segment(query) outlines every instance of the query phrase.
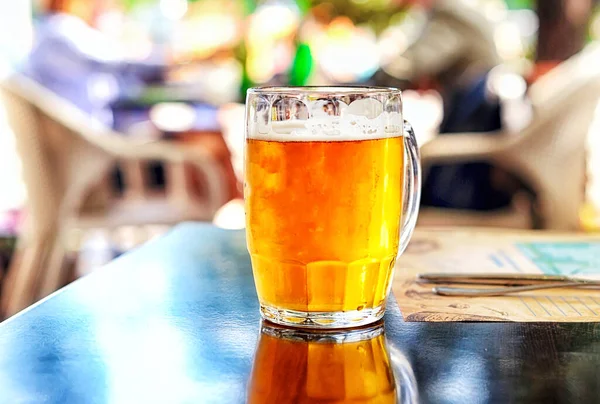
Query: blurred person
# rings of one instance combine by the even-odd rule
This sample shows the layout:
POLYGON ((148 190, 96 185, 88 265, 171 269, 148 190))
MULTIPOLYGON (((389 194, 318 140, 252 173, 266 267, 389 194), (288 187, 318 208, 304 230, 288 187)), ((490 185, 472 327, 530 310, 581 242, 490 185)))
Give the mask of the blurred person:
POLYGON ((87 113, 93 115, 107 125, 112 126, 112 115, 108 107, 120 94, 139 91, 145 83, 159 80, 163 77, 164 64, 160 62, 127 62, 119 45, 94 28, 95 21, 109 5, 109 0, 50 0, 47 5, 46 12, 35 25, 35 36, 32 50, 23 68, 24 73, 59 95, 65 98, 87 113))
MULTIPOLYGON (((492 132, 501 128, 502 123, 499 98, 489 95, 488 74, 490 70, 501 63, 494 39, 494 33, 497 22, 489 18, 484 12, 484 4, 502 10, 505 5, 489 0, 410 0, 412 4, 427 10, 427 22, 422 32, 408 48, 382 67, 374 77, 377 84, 396 85, 402 87, 415 86, 424 81, 433 82, 443 98, 443 118, 438 132, 446 134, 462 132, 492 132)), ((467 164, 451 164, 431 167, 423 187, 422 200, 423 205, 461 209, 490 210, 508 206, 512 199, 513 183, 505 174, 496 172, 489 164, 475 162, 467 164), (511 183, 510 190, 494 184, 495 180, 511 183)))
MULTIPOLYGON (((111 105, 122 96, 134 96, 142 91, 145 84, 163 80, 165 66, 160 55, 150 54, 148 61, 136 62, 129 62, 122 46, 94 27, 103 13, 116 7, 112 0, 49 0, 40 5, 41 12, 34 24, 34 37, 32 49, 22 67, 23 73, 109 127, 114 128, 115 124, 111 105)), ((151 166, 152 175, 160 185, 164 184, 162 167, 155 164, 151 166)), ((119 169, 113 171, 113 181, 116 188, 122 191, 124 187, 119 169)))
POLYGON ((494 40, 494 33, 496 22, 487 17, 477 5, 490 3, 490 0, 407 0, 418 8, 427 10, 427 23, 418 37, 406 50, 382 66, 381 79, 385 80, 385 76, 407 83, 415 84, 424 79, 434 80, 445 98, 458 90, 470 87, 484 76, 492 68, 501 63, 494 40))
POLYGON ((529 80, 534 81, 564 61, 581 51, 587 42, 589 22, 592 16, 596 0, 536 0, 536 10, 539 20, 539 27, 534 70, 529 80))

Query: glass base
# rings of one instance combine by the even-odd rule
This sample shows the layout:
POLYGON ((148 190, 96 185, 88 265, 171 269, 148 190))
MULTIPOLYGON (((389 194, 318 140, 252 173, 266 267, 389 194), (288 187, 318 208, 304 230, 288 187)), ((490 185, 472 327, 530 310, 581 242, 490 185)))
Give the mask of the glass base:
POLYGON ((261 314, 264 319, 283 326, 306 328, 327 329, 358 327, 379 321, 383 316, 385 311, 385 305, 370 309, 338 312, 309 312, 281 309, 266 305, 260 304, 260 310, 261 314))

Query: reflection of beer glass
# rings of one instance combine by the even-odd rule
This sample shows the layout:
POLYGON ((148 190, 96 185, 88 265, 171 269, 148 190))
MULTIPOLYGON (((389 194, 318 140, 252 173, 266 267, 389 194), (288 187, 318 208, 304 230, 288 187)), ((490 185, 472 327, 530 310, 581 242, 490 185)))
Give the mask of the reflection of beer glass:
POLYGON ((263 324, 248 388, 248 404, 271 403, 337 403, 350 402, 355 404, 364 403, 416 403, 417 387, 409 363, 402 357, 396 364, 387 352, 382 326, 355 329, 349 332, 329 331, 317 333, 271 326, 263 324))
POLYGON ((402 119, 400 91, 395 89, 362 87, 322 87, 288 88, 251 88, 247 98, 245 186, 247 237, 257 291, 263 317, 281 324, 311 327, 346 327, 367 324, 382 317, 396 258, 406 247, 415 225, 419 200, 420 172, 416 142, 411 128, 402 119))

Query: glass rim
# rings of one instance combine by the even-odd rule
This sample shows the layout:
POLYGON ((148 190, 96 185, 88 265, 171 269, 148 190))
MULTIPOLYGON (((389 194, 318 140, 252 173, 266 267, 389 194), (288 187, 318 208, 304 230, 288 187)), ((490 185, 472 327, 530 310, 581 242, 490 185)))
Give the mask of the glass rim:
POLYGON ((400 89, 393 87, 352 85, 344 86, 332 85, 334 86, 260 86, 249 88, 247 91, 248 94, 257 95, 275 95, 298 96, 314 96, 335 97, 358 96, 385 96, 389 97, 396 96, 400 96, 402 92, 400 89))

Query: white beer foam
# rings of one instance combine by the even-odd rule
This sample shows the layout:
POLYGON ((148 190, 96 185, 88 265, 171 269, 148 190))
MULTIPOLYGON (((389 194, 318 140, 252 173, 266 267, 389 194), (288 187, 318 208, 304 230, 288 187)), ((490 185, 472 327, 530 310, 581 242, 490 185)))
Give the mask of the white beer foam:
POLYGON ((313 118, 306 120, 296 120, 274 121, 269 124, 254 124, 249 128, 248 137, 252 139, 262 140, 307 142, 308 141, 342 141, 365 140, 396 137, 403 136, 400 113, 394 112, 392 113, 384 113, 373 119, 356 115, 347 115, 342 117, 313 118), (394 125, 385 125, 392 121, 394 125))

